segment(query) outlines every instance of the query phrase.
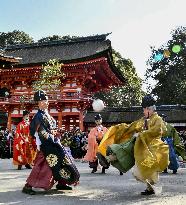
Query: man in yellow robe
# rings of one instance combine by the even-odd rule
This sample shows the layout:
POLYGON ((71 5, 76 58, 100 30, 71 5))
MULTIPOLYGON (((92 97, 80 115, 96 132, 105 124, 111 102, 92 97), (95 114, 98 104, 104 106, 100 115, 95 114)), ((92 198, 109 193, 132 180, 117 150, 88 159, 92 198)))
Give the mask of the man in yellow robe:
MULTIPOLYGON (((119 144, 128 140, 135 135, 136 139, 134 147, 134 152, 135 164, 133 172, 134 177, 138 180, 143 182, 147 184, 147 189, 140 194, 145 195, 150 195, 155 193, 153 186, 158 180, 158 173, 163 171, 167 167, 169 163, 169 151, 168 147, 161 139, 162 136, 166 129, 162 119, 155 111, 156 109, 155 105, 155 101, 153 97, 148 95, 143 98, 142 103, 144 117, 128 125, 124 123, 111 127, 105 135, 98 148, 99 153, 106 157, 106 151, 108 146, 114 144, 119 144)), ((116 155, 110 155, 109 157, 110 161, 114 160, 118 160, 116 155)))

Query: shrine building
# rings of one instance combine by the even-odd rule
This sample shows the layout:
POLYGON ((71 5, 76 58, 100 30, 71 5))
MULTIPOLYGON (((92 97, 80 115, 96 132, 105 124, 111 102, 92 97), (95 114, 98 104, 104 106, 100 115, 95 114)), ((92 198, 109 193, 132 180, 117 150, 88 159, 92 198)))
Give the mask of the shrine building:
POLYGON ((49 112, 58 121, 58 126, 64 130, 71 130, 74 126, 78 126, 82 130, 84 130, 84 126, 83 121, 87 108, 90 107, 94 93, 100 91, 109 90, 113 86, 123 85, 125 83, 125 79, 121 72, 117 69, 113 63, 111 41, 107 38, 108 34, 94 36, 74 38, 66 40, 62 40, 40 43, 25 44, 8 46, 4 49, 0 59, 0 113, 6 113, 8 123, 7 126, 10 129, 14 128, 22 118, 22 112, 26 109, 30 111, 32 117, 37 111, 37 106, 33 100, 34 91, 32 90, 32 83, 38 79, 43 65, 52 59, 56 59, 63 63, 61 68, 66 77, 62 80, 58 90, 47 92, 49 99, 49 112))
MULTIPOLYGON (((102 112, 98 112, 102 115, 103 122, 103 126, 110 127, 117 124, 124 123, 130 124, 130 123, 139 119, 144 116, 142 107, 140 106, 134 106, 130 107, 116 108, 106 107, 102 112)), ((156 111, 159 115, 163 114, 167 116, 165 120, 173 126, 179 131, 184 130, 186 130, 186 105, 157 105, 156 107, 156 111)), ((96 113, 92 111, 88 111, 84 119, 84 126, 86 131, 95 126, 95 122, 94 117, 97 113, 96 113)))

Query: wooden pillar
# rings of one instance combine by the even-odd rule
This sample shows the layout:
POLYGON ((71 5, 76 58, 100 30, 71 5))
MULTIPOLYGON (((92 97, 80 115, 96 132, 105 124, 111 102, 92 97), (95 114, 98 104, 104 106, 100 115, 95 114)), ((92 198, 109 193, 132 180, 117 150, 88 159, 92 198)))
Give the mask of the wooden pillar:
POLYGON ((80 110, 79 115, 79 127, 81 131, 84 131, 83 120, 83 110, 80 110))
POLYGON ((62 113, 63 109, 63 105, 60 103, 55 103, 58 113, 58 128, 62 128, 63 120, 63 114, 62 113))
POLYGON ((7 127, 10 132, 11 130, 11 124, 12 120, 11 113, 11 109, 9 109, 8 112, 8 118, 7 127))
POLYGON ((28 85, 27 89, 28 91, 28 95, 30 102, 32 100, 31 97, 32 88, 31 85, 28 85))
POLYGON ((58 113, 58 128, 62 128, 62 110, 59 110, 58 113))
POLYGON ((66 120, 65 129, 68 131, 70 131, 70 117, 68 116, 66 116, 66 120))

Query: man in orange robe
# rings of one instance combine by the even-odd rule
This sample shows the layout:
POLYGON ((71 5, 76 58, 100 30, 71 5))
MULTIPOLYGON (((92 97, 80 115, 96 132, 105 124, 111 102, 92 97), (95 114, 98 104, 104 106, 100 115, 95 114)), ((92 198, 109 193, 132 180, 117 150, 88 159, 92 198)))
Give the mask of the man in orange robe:
MULTIPOLYGON (((93 169, 92 172, 93 173, 95 173, 97 170, 98 164, 98 160, 96 155, 97 155, 98 146, 102 139, 104 134, 106 133, 107 129, 106 127, 103 127, 102 122, 102 116, 99 114, 95 116, 95 119, 96 127, 91 129, 89 134, 88 137, 88 149, 86 154, 84 158, 84 160, 90 161, 89 162, 89 167, 93 169)), ((107 167, 103 166, 102 169, 102 173, 105 173, 105 169, 109 167, 109 164, 107 167)))
POLYGON ((30 125, 29 118, 29 111, 23 111, 23 119, 17 126, 14 139, 13 146, 13 164, 18 166, 18 170, 21 170, 23 165, 25 165, 26 168, 30 169, 36 154, 36 144, 34 139, 30 136, 29 125, 30 125))

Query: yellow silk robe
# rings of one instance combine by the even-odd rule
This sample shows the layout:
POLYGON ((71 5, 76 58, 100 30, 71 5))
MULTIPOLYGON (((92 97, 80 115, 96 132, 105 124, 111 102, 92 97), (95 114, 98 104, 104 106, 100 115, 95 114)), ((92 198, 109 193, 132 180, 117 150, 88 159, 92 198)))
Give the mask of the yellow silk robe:
POLYGON ((139 134, 136 140, 134 148, 134 155, 136 168, 134 174, 137 179, 144 182, 148 180, 153 183, 156 183, 158 179, 158 173, 164 170, 168 166, 169 162, 169 151, 168 146, 161 139, 162 135, 167 130, 160 116, 156 112, 155 111, 147 121, 148 130, 144 130, 144 117, 128 125, 124 123, 111 127, 107 132, 101 142, 98 148, 98 152, 99 152, 104 156, 106 156, 106 150, 108 145, 114 144, 119 144, 131 138, 135 132, 139 134))

